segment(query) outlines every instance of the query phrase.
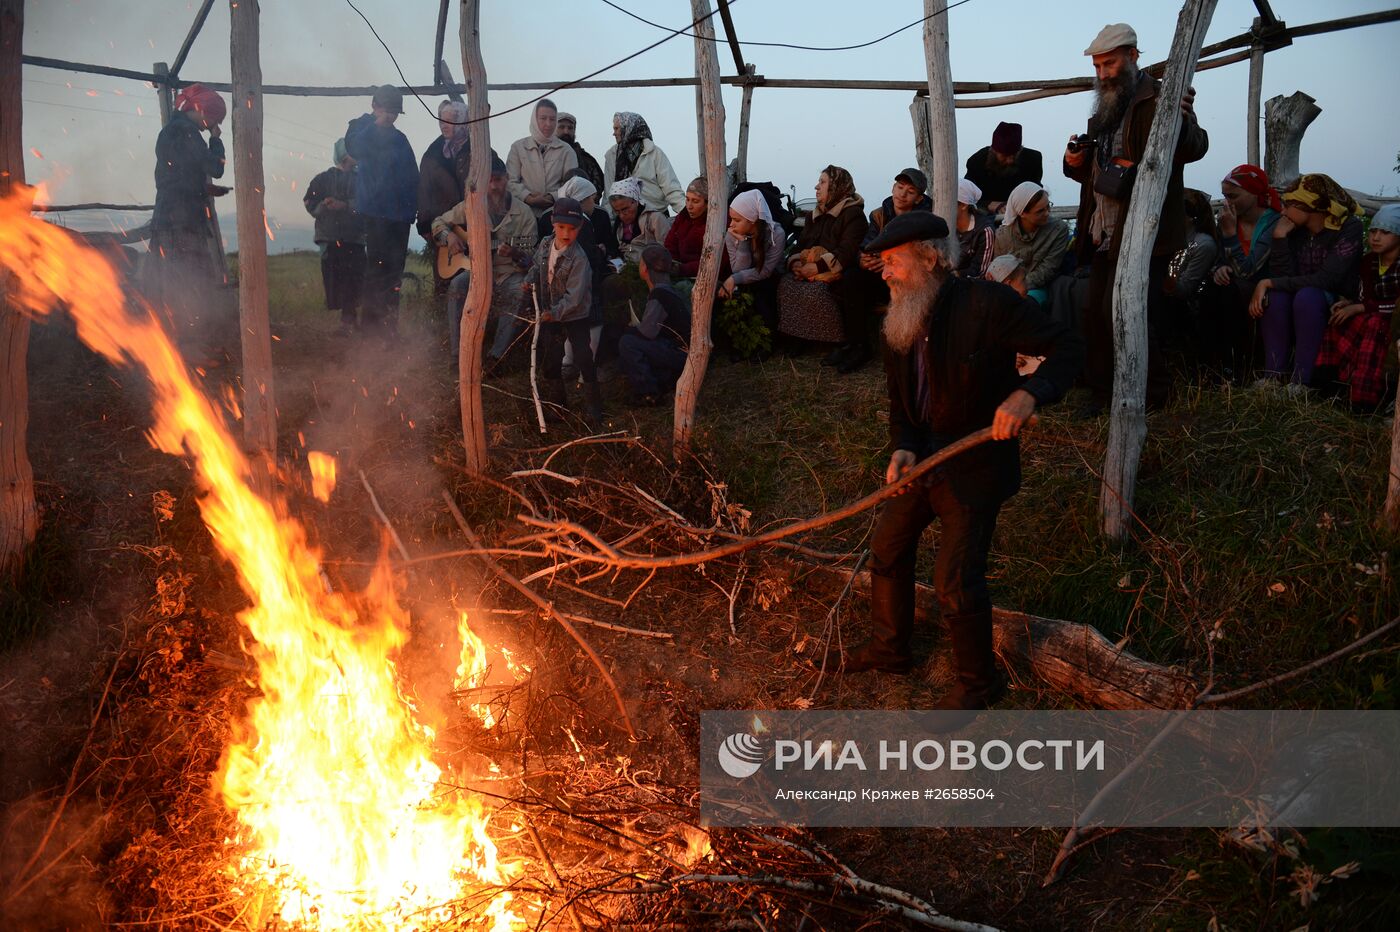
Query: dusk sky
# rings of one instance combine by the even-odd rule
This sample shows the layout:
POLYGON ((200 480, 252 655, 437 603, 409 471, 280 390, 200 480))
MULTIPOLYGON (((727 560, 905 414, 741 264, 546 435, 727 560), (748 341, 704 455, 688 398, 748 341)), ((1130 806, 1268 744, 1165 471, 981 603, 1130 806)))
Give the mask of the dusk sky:
MULTIPOLYGON (((151 203, 153 148, 160 124, 154 91, 142 82, 25 66, 23 93, 27 177, 50 182, 53 202, 151 203)), ((1400 23, 1299 39, 1266 59, 1263 98, 1302 90, 1314 96, 1324 112, 1308 131, 1302 150, 1302 170, 1328 172, 1349 188, 1395 196, 1400 122, 1375 117, 1375 101, 1391 96, 1389 55, 1400 46, 1400 23)), ((809 197, 819 171, 830 162, 850 168, 870 208, 888 193, 894 173, 915 162, 907 91, 820 91, 758 88, 754 94, 749 175, 809 197)), ((1047 3, 1030 0, 970 0, 949 12, 954 80, 1001 81, 1074 77, 1092 73, 1083 50, 1106 21, 1126 21, 1137 29, 1144 62, 1157 61, 1169 50, 1179 5, 1167 2, 1047 3)), ((581 77, 666 35, 597 0, 483 0, 483 52, 490 82, 564 81, 581 77)), ((30 54, 149 71, 153 61, 172 61, 199 6, 189 0, 28 0, 23 49, 30 54)), ((348 85, 400 83, 389 56, 346 0, 262 3, 262 73, 267 84, 348 85)), ((358 98, 266 97, 265 104, 267 207, 277 249, 310 247, 311 220, 299 201, 307 181, 328 164, 331 144, 369 103, 358 98)), ((854 4, 828 1, 732 0, 740 40, 821 46, 850 45, 878 37, 923 16, 919 0, 854 4)), ((692 87, 562 91, 552 96, 561 109, 578 115, 580 142, 602 162, 614 110, 633 110, 644 115, 684 184, 698 172, 695 95, 692 87)), ((1026 144, 1046 154, 1046 184, 1055 202, 1071 203, 1077 192, 1056 169, 1066 136, 1082 131, 1091 96, 1083 93, 995 108, 957 110, 959 160, 986 144, 998 120, 1024 123, 1026 144)), ((926 77, 919 26, 869 48, 839 53, 745 46, 745 57, 766 77, 922 80, 926 77)), ((1187 184, 1218 194, 1219 178, 1245 158, 1247 63, 1199 73, 1197 111, 1212 140, 1207 157, 1186 169, 1187 184)), ((414 84, 429 84, 436 0, 356 0, 414 84)), ((229 80, 229 6, 218 2, 181 73, 185 79, 229 80)), ((681 35, 600 77, 619 79, 694 75, 694 41, 681 35)), ((1275 13, 1291 26, 1386 9, 1390 2, 1272 0, 1275 13)), ((511 142, 526 134, 529 108, 502 114, 535 94, 492 91, 492 144, 503 157, 511 142)), ((1256 11, 1250 0, 1220 0, 1207 43, 1247 30, 1256 11)), ((618 5, 675 29, 690 21, 690 4, 681 0, 616 0, 618 5)), ((409 98, 399 124, 419 154, 438 134, 429 111, 409 98)), ((727 153, 732 159, 737 145, 740 91, 725 88, 727 153)), ((462 73, 454 3, 445 58, 458 80, 462 73)), ((68 223, 87 229, 111 226, 112 217, 70 215, 68 223)), ((732 54, 720 46, 721 71, 734 73, 732 54)), ((232 196, 218 202, 227 227, 233 212, 232 196)))

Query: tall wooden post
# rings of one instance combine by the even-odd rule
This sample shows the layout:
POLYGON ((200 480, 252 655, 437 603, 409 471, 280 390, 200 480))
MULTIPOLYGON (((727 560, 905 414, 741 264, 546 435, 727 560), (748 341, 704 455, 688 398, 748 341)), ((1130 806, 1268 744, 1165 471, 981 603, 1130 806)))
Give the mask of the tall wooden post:
MULTIPOLYGON (((30 319, 7 300, 4 272, 0 272, 0 383, 0 577, 16 577, 22 569, 25 555, 37 532, 38 522, 31 465, 27 455, 28 402, 27 365, 30 319)), ((0 197, 22 196, 25 175, 23 162, 21 73, 24 0, 0 0, 0 197)))
POLYGON ((461 0, 459 33, 468 107, 468 129, 471 152, 469 173, 465 194, 465 214, 471 270, 469 288, 463 309, 458 354, 459 390, 466 469, 473 474, 484 474, 488 466, 488 459, 481 391, 481 346, 492 301, 493 283, 493 266, 486 192, 490 171, 489 111, 486 70, 482 56, 479 28, 479 0, 461 0))
MULTIPOLYGON (((923 33, 929 87, 928 113, 933 172, 929 175, 930 189, 935 213, 947 220, 951 228, 956 218, 958 180, 957 143, 953 88, 949 50, 949 29, 946 0, 924 0, 925 19, 923 33)), ((951 235, 948 239, 949 260, 956 264, 958 257, 958 238, 951 235)))
POLYGON ((934 159, 932 149, 932 141, 929 117, 929 102, 927 96, 916 92, 909 108, 914 137, 916 161, 917 165, 927 178, 934 178, 934 159))
POLYGON ((746 66, 745 73, 749 81, 743 84, 740 122, 738 139, 737 168, 737 181, 742 182, 748 181, 748 171, 747 167, 751 109, 754 86, 751 82, 755 75, 755 66, 750 64, 746 66))
MULTIPOLYGON (((1262 77, 1265 52, 1264 45, 1257 38, 1250 50, 1248 77, 1247 127, 1247 160, 1249 164, 1262 167, 1260 146, 1262 77)), ((1262 20, 1256 16, 1253 29, 1257 35, 1261 27, 1262 20)))
POLYGON ((173 111, 173 89, 168 81, 169 75, 169 68, 166 62, 157 62, 152 65, 153 72, 157 77, 156 90, 158 97, 158 105, 162 127, 168 123, 173 111))
POLYGON ((1178 103, 1189 86, 1217 0, 1187 0, 1179 15, 1177 28, 1160 87, 1153 122, 1126 213, 1120 225, 1122 240, 1114 287, 1113 314, 1115 372, 1112 410, 1100 498, 1100 510, 1103 532, 1112 539, 1123 540, 1129 535, 1137 472, 1146 435, 1145 404, 1147 365, 1147 318, 1149 264, 1160 221, 1163 202, 1173 166, 1183 116, 1178 103))
POLYGON ((243 393, 244 445, 253 462, 255 489, 270 490, 276 459, 276 416, 268 302, 267 263, 267 233, 264 190, 262 86, 259 45, 259 0, 230 0, 231 22, 232 121, 239 256, 239 309, 243 370, 243 393))
POLYGON ((728 205, 728 184, 724 145, 724 108, 721 95, 719 64, 709 0, 691 0, 692 19, 698 21, 694 29, 696 71, 702 98, 701 108, 704 144, 703 167, 709 190, 703 251, 692 296, 692 324, 687 362, 676 388, 673 440, 677 458, 690 445, 693 434, 695 414, 711 351, 710 328, 713 304, 717 289, 723 236, 727 227, 728 205))

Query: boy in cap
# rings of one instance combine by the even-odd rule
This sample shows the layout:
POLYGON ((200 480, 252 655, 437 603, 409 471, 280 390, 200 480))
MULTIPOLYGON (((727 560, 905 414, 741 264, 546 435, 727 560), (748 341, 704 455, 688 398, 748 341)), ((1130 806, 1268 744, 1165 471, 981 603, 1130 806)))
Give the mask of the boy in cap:
POLYGON ((991 145, 978 150, 966 162, 965 178, 973 182, 982 191, 978 206, 990 214, 999 213, 1013 189, 1023 182, 1030 181, 1040 184, 1043 176, 1043 160, 1041 152, 1022 146, 1022 124, 1016 123, 1000 122, 993 133, 991 145))
MULTIPOLYGON (((885 476, 887 484, 900 480, 915 464, 970 434, 990 426, 993 440, 967 450, 886 502, 871 541, 871 640, 843 657, 841 673, 877 671, 900 674, 912 672, 916 556, 921 533, 937 517, 943 524, 933 575, 941 617, 948 628, 958 682, 934 708, 961 713, 987 708, 1004 694, 1005 682, 996 669, 992 649, 992 605, 986 581, 987 557, 1000 505, 1020 488, 1019 450, 1015 438, 1038 406, 1057 400, 1070 387, 1083 357, 1077 336, 1009 288, 952 274, 945 246, 951 230, 941 216, 919 211, 896 216, 866 250, 881 253, 883 275, 892 295, 883 326, 890 405, 889 425, 893 451, 885 476), (1016 351, 1047 355, 1038 373, 1023 383, 1015 370, 1016 351)), ((955 714, 947 728, 958 727, 966 715, 955 714)))
POLYGON ((364 228, 363 220, 355 208, 356 175, 354 158, 349 155, 343 137, 334 143, 334 165, 315 176, 307 188, 303 200, 305 208, 315 219, 315 240, 321 252, 321 265, 327 310, 340 311, 341 331, 350 331, 358 326, 358 313, 365 267, 364 228))
POLYGON ((553 234, 544 238, 535 250, 530 271, 526 275, 525 305, 532 311, 536 301, 540 310, 540 327, 536 360, 544 378, 542 384, 544 400, 560 409, 568 409, 566 389, 561 370, 565 339, 571 347, 573 361, 584 383, 585 419, 591 427, 602 421, 602 399, 589 338, 589 315, 592 304, 592 272, 588 257, 578 243, 579 230, 587 221, 578 200, 558 196, 552 207, 553 234))
MULTIPOLYGON (((889 291, 880 278, 881 262, 878 254, 862 251, 859 256, 858 269, 847 276, 837 286, 846 288, 847 298, 840 303, 843 315, 843 329, 849 340, 823 359, 822 364, 835 367, 840 374, 855 372, 874 358, 875 329, 878 318, 877 309, 889 301, 889 291)), ((868 228, 862 240, 862 250, 875 238, 893 218, 911 211, 932 211, 932 200, 927 194, 927 178, 919 169, 911 167, 902 170, 895 176, 890 194, 879 207, 870 212, 868 228)))
POLYGON ((358 162, 358 209, 364 219, 367 264, 363 295, 364 327, 386 336, 396 335, 400 291, 411 226, 416 218, 418 163, 407 137, 392 125, 403 111, 403 94, 391 84, 378 87, 372 98, 372 111, 349 122, 345 136, 348 152, 358 162))

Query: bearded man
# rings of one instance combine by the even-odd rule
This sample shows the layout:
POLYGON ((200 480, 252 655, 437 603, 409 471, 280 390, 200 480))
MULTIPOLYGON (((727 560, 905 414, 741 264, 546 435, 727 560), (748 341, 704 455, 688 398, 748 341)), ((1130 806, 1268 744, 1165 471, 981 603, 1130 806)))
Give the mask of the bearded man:
MULTIPOLYGON (((1081 318, 1087 355, 1084 377, 1093 397, 1079 415, 1092 417, 1102 412, 1111 398, 1114 371, 1112 323, 1113 286, 1122 239, 1120 226, 1126 216, 1138 165, 1144 155, 1158 100, 1160 82, 1138 68, 1138 41, 1135 31, 1125 23, 1105 26, 1083 54, 1091 57, 1095 71, 1095 103, 1084 140, 1072 136, 1062 161, 1065 176, 1082 184, 1076 225, 1078 266, 1090 268, 1086 302, 1081 318)), ((1194 89, 1188 89, 1180 104, 1183 115, 1149 270, 1147 405, 1155 408, 1165 403, 1170 387, 1163 356, 1164 283, 1169 258, 1185 244, 1190 229, 1185 211, 1183 166, 1202 158, 1208 150, 1208 134, 1198 125, 1193 109, 1194 89)))
POLYGON ((956 685, 934 708, 953 710, 983 710, 1003 696, 1006 682, 995 669, 992 647, 992 605, 986 582, 987 558, 1000 505, 1018 490, 1021 478, 1017 436, 1038 406, 1058 400, 1069 387, 1082 364, 1082 345, 1074 333, 1039 310, 1039 306, 1004 285, 952 275, 948 257, 949 227, 943 218, 921 210, 895 216, 865 250, 879 253, 892 299, 883 325, 893 451, 884 479, 895 483, 918 462, 970 433, 991 426, 995 439, 968 450, 920 479, 885 504, 872 541, 872 639, 846 656, 840 668, 843 674, 874 670, 905 675, 912 670, 916 551, 923 530, 937 517, 943 524, 933 575, 941 617, 948 627, 956 671, 956 685), (1023 381, 1016 373, 1016 353, 1047 357, 1033 376, 1023 381))

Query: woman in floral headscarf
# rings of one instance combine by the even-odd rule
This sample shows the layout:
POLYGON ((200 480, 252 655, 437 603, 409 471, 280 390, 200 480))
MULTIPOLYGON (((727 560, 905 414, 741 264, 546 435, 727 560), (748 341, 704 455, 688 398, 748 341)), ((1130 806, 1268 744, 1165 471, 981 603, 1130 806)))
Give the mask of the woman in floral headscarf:
POLYGON ((1265 351, 1265 378, 1259 382, 1266 385, 1282 379, 1288 371, 1289 349, 1294 350, 1290 390, 1302 391, 1310 382, 1331 306, 1340 296, 1355 294, 1361 253, 1362 226, 1359 206, 1332 178, 1321 174, 1306 174, 1282 194, 1283 212, 1271 235, 1270 276, 1257 282, 1249 308, 1250 317, 1261 320, 1265 351))
POLYGON ((665 215, 668 207, 672 213, 679 214, 685 207, 685 193, 667 156, 654 142, 648 124, 639 114, 626 111, 614 113, 613 130, 616 144, 605 153, 605 178, 609 185, 634 177, 641 186, 641 201, 647 209, 665 215))

